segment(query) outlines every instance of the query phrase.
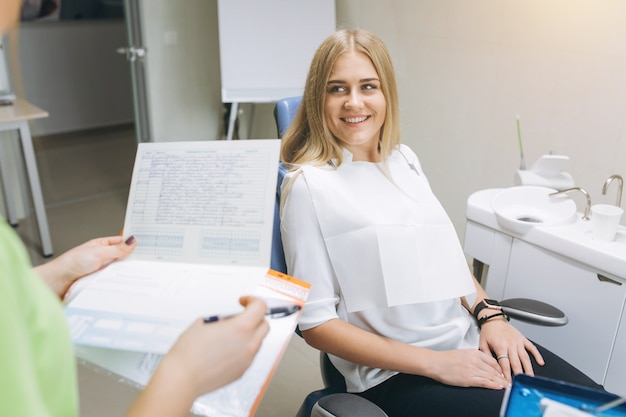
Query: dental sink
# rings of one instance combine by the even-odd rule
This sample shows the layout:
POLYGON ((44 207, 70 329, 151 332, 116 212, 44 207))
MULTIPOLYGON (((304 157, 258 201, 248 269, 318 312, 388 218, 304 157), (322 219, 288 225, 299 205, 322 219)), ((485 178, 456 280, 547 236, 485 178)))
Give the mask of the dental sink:
POLYGON ((501 190, 494 195, 491 203, 498 225, 502 228, 517 234, 525 234, 536 225, 551 226, 571 223, 576 219, 577 208, 574 200, 564 195, 550 196, 555 190, 551 188, 536 186, 517 186, 501 190))
POLYGON ((466 213, 467 223, 465 248, 468 254, 479 253, 487 260, 493 255, 480 252, 486 248, 493 248, 498 242, 500 250, 511 245, 501 239, 512 239, 522 241, 585 265, 604 274, 623 278, 626 285, 626 226, 619 225, 614 241, 610 242, 602 241, 593 238, 591 230, 591 222, 583 220, 584 214, 576 210, 576 202, 565 194, 549 196, 555 190, 547 187, 531 186, 519 186, 511 188, 485 189, 474 192, 468 198, 466 213))

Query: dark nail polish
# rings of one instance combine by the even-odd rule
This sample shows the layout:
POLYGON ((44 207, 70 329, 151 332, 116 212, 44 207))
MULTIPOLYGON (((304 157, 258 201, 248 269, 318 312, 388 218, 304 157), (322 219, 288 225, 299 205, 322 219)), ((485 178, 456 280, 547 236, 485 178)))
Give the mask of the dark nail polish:
POLYGON ((125 244, 129 246, 133 244, 135 242, 136 238, 134 236, 130 236, 125 242, 125 244))

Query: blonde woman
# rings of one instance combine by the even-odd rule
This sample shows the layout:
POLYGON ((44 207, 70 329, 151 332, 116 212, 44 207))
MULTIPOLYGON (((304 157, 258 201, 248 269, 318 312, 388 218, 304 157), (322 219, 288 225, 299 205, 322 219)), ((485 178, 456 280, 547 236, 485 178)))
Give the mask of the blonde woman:
POLYGON ((596 387, 590 379, 554 355, 535 346, 509 323, 505 314, 484 302, 488 295, 471 275, 452 223, 431 190, 415 152, 400 143, 398 96, 393 66, 387 49, 378 37, 364 30, 339 30, 324 41, 313 58, 299 111, 283 138, 281 158, 291 169, 282 184, 281 233, 289 273, 313 284, 299 326, 307 343, 329 354, 331 360, 345 378, 348 391, 358 393, 381 407, 389 416, 497 416, 505 389, 514 373, 536 373, 596 387))

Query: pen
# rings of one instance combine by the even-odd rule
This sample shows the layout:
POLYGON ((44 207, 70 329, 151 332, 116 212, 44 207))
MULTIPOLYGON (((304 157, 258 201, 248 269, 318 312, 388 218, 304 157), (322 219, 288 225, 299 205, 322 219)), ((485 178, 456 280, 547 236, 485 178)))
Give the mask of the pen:
MULTIPOLYGON (((295 312, 299 311, 300 307, 299 305, 291 305, 287 306, 282 306, 270 307, 266 309, 265 316, 269 316, 271 318, 279 318, 288 316, 295 313, 295 312)), ((215 315, 206 317, 203 319, 204 323, 210 323, 230 318, 236 314, 231 314, 229 315, 215 315)))

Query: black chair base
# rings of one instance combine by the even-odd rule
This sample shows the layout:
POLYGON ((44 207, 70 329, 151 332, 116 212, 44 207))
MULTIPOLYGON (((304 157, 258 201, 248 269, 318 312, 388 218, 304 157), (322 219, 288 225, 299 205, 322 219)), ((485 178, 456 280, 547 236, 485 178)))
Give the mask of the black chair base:
POLYGON ((387 417, 386 413, 376 405, 358 395, 345 393, 338 393, 326 396, 322 398, 315 404, 310 415, 312 417, 326 417, 347 416, 370 417, 387 417))

